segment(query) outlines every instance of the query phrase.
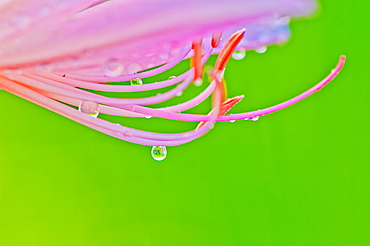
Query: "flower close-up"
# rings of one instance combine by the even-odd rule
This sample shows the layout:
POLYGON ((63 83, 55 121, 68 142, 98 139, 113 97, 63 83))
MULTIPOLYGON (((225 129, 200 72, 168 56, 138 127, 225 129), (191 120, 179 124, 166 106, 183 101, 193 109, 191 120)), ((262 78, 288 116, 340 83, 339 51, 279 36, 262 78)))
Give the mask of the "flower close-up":
POLYGON ((370 140, 370 128, 369 17, 370 1, 328 0, 0 0, 0 246, 262 246, 329 246, 370 246, 370 140))
POLYGON ((209 1, 135 0, 97 1, 87 0, 51 1, 13 0, 15 1, 0 1, 0 87, 4 90, 48 109, 91 128, 119 139, 138 144, 152 146, 152 157, 157 160, 163 160, 167 152, 166 146, 180 145, 200 137, 212 129, 217 121, 256 120, 260 117, 290 106, 319 90, 334 78, 340 72, 346 57, 341 57, 337 65, 328 76, 312 88, 289 100, 267 108, 249 112, 226 114, 230 109, 243 99, 244 95, 228 95, 224 78, 229 58, 242 59, 247 51, 252 50, 263 53, 268 45, 283 44, 289 39, 290 33, 288 25, 291 18, 309 17, 316 11, 317 3, 312 0, 237 0, 229 1, 221 0, 209 1), (99 118, 99 114, 127 117, 159 118, 183 121, 198 122, 198 126, 188 132, 168 133, 153 132, 133 128, 99 118), (201 86, 207 76, 209 80, 207 86, 196 96, 179 104, 155 107, 160 103, 181 95, 189 86, 201 86), (148 83, 147 78, 162 74, 186 59, 190 60, 189 70, 179 74, 175 74, 167 79, 148 83), (206 114, 191 114, 186 111, 200 104, 210 96, 213 103, 206 114), (137 92, 152 91, 168 87, 168 91, 141 98, 137 92), (213 54, 217 56, 215 63, 205 66, 205 64, 213 54), (113 92, 114 96, 99 95, 99 92, 113 92), (134 97, 125 97, 130 93, 136 93, 134 97), (120 96, 116 93, 126 93, 120 96))

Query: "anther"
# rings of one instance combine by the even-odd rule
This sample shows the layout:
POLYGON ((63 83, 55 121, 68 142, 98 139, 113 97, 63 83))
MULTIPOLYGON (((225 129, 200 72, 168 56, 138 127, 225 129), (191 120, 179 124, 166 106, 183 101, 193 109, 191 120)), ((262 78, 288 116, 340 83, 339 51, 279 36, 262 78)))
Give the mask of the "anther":
MULTIPOLYGON (((226 114, 227 112, 244 98, 244 95, 239 95, 241 96, 235 96, 237 97, 230 98, 224 101, 221 105, 220 112, 219 114, 222 115, 226 114)), ((205 125, 206 122, 200 122, 197 127, 196 129, 198 129, 205 125)), ((208 115, 211 115, 213 113, 213 109, 212 109, 208 115)))
MULTIPOLYGON (((216 82, 216 85, 215 90, 213 94, 213 108, 216 100, 215 101, 216 94, 223 100, 227 97, 226 94, 226 88, 225 83, 223 77, 227 62, 228 62, 236 48, 244 36, 245 30, 246 29, 242 29, 231 36, 221 51, 216 61, 215 68, 214 66, 213 78, 216 82)), ((221 104, 220 106, 222 107, 222 102, 220 102, 221 104)))
POLYGON ((221 71, 224 69, 225 69, 227 63, 230 58, 235 50, 237 46, 240 42, 244 36, 246 30, 244 29, 241 30, 233 34, 229 39, 221 51, 216 62, 215 67, 215 71, 221 71))
POLYGON ((222 35, 222 31, 218 31, 220 32, 214 32, 212 36, 211 46, 214 48, 218 47, 219 44, 221 40, 222 35))
POLYGON ((195 40, 194 40, 192 44, 192 48, 194 51, 194 55, 191 60, 191 64, 193 68, 194 66, 194 83, 196 86, 200 86, 202 84, 203 66, 201 59, 202 59, 202 49, 201 47, 202 43, 202 39, 200 38, 195 40))

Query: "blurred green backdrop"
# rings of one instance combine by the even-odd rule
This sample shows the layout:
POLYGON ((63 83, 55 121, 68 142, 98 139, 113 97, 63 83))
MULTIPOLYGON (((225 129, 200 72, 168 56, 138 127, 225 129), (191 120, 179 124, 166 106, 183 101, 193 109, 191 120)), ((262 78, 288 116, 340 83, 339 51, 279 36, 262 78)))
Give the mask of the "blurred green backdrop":
MULTIPOLYGON (((347 63, 341 74, 327 87, 302 102, 282 111, 263 117, 257 122, 247 121, 220 123, 206 136, 186 145, 168 148, 169 155, 165 161, 157 162, 150 157, 150 148, 124 142, 94 131, 5 92, 0 92, 0 100, 3 105, 0 124, 0 246, 28 245, 209 245, 370 245, 370 228, 369 203, 370 199, 369 142, 369 64, 369 18, 370 0, 328 0, 322 2, 322 10, 311 20, 292 21, 292 40, 283 47, 271 47, 264 55, 249 52, 244 60, 230 62, 226 75, 230 96, 245 94, 244 100, 232 112, 254 110, 275 104, 299 94, 326 76, 335 65, 340 54, 347 54, 347 63)), ((172 131, 173 122, 151 120, 127 122, 132 125, 148 126, 158 130, 172 131)), ((182 130, 191 129, 195 124, 179 125, 182 130)))

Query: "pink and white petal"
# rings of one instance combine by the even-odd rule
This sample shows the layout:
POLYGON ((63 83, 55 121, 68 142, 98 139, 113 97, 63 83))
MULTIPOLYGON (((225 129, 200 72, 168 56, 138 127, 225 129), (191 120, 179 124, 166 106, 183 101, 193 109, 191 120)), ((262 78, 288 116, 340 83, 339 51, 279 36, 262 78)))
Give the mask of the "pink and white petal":
MULTIPOLYGON (((1 44, 0 53, 0 67, 15 67, 35 65, 42 63, 85 56, 90 51, 100 52, 112 47, 119 46, 120 54, 133 54, 140 57, 144 55, 149 51, 159 55, 169 49, 183 48, 184 42, 189 42, 194 38, 243 23, 249 23, 273 16, 308 16, 315 10, 316 2, 312 0, 187 0, 180 1, 164 0, 136 0, 134 1, 109 1, 79 13, 72 18, 61 19, 54 19, 36 26, 31 26, 17 35, 15 39, 5 41, 1 44)), ((112 58, 112 54, 101 52, 106 55, 106 59, 112 58)), ((129 55, 121 59, 134 59, 129 55)))
POLYGON ((36 1, 32 0, 14 0, 10 1, 0 1, 0 39, 2 43, 4 40, 12 38, 21 32, 35 25, 39 25, 41 21, 50 21, 50 19, 61 19, 77 13, 84 9, 85 9, 97 2, 97 0, 66 0, 62 1, 58 0, 40 0, 36 1))

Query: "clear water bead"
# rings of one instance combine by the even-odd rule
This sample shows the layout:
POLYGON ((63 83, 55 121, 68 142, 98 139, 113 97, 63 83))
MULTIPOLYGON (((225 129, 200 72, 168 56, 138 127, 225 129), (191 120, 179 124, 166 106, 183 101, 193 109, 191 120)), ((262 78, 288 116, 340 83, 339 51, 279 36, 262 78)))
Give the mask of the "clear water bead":
POLYGON ((124 66, 121 61, 120 61, 116 59, 109 59, 104 66, 104 74, 107 76, 112 77, 116 77, 122 74, 124 70, 124 66))
POLYGON ((257 48, 254 50, 258 53, 265 53, 267 50, 267 46, 261 46, 257 48))
POLYGON ((165 146, 153 146, 151 152, 151 154, 154 160, 161 161, 165 159, 167 155, 167 150, 165 146))
POLYGON ((99 114, 99 104, 95 102, 87 101, 82 101, 79 106, 78 110, 95 118, 97 118, 99 114))
POLYGON ((176 78, 176 76, 170 76, 168 79, 168 80, 176 78))
POLYGON ((250 120, 254 121, 258 121, 259 120, 259 116, 255 116, 257 117, 254 117, 250 120))
POLYGON ((200 78, 198 78, 194 80, 194 85, 197 86, 201 86, 203 82, 204 81, 200 78))
POLYGON ((134 78, 136 79, 132 79, 130 82, 131 85, 136 85, 134 86, 140 85, 144 84, 143 83, 141 79, 139 78, 134 78))
POLYGON ((230 120, 230 123, 234 123, 236 121, 234 120, 230 120))
POLYGON ((232 57, 236 60, 241 60, 245 58, 246 54, 245 50, 238 50, 240 51, 235 51, 232 55, 232 57))

